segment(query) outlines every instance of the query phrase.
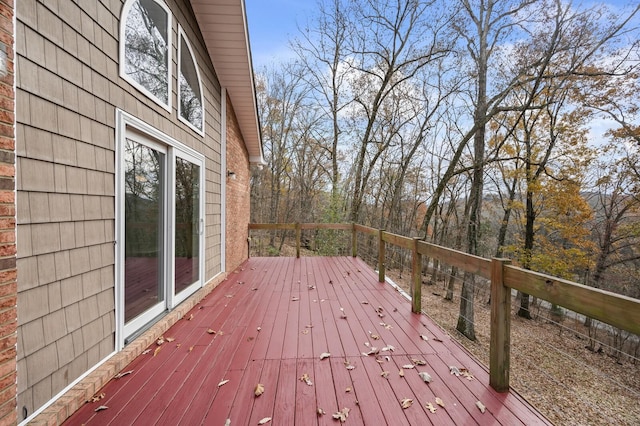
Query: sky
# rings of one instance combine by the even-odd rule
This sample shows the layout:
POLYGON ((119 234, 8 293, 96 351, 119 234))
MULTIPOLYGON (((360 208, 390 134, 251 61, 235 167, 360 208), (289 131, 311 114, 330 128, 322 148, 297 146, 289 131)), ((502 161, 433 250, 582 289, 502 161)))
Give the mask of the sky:
POLYGON ((316 7, 316 0, 245 0, 251 47, 254 68, 257 72, 270 62, 278 62, 282 59, 289 59, 292 55, 287 41, 298 34, 298 22, 302 27, 316 7))

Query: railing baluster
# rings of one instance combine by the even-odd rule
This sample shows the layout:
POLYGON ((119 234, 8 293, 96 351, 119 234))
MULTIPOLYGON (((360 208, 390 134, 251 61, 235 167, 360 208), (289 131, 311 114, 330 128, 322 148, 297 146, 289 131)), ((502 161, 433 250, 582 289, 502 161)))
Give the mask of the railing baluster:
POLYGON ((422 282, 421 278, 422 260, 422 254, 418 250, 418 242, 421 238, 413 238, 412 261, 412 275, 411 286, 412 308, 412 313, 421 313, 421 286, 422 282))
POLYGON ((490 384, 497 392, 509 392, 510 361, 510 340, 511 288, 504 286, 504 266, 508 265, 512 262, 507 259, 501 259, 493 258, 491 265, 491 325, 490 348, 490 384))
POLYGON ((378 232, 378 264, 379 278, 378 278, 381 283, 385 282, 385 242, 383 239, 384 230, 380 229, 378 232))
POLYGON ((301 238, 301 226, 299 222, 295 223, 296 243, 296 258, 300 258, 301 238))

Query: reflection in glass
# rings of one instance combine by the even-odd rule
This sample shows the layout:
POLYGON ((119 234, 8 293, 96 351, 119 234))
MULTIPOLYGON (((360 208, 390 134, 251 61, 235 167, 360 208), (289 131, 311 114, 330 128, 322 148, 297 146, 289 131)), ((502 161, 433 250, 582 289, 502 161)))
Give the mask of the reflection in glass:
POLYGON ((169 18, 167 12, 157 3, 153 0, 137 0, 133 4, 126 18, 124 63, 125 69, 125 74, 146 89, 163 103, 168 105, 169 95, 169 80, 168 67, 169 63, 168 34, 168 26, 169 18))
POLYGON ((176 161, 175 206, 175 294, 177 294, 192 284, 199 280, 199 236, 200 214, 199 205, 200 169, 197 165, 178 157, 176 161))
POLYGON ((163 268, 163 257, 164 237, 163 233, 164 173, 165 155, 139 143, 126 139, 124 152, 125 178, 125 323, 141 314, 164 299, 163 268))
POLYGON ((202 101, 199 78, 196 69, 195 61, 184 37, 180 37, 180 61, 179 84, 180 116, 191 123, 198 130, 203 130, 203 112, 202 101))

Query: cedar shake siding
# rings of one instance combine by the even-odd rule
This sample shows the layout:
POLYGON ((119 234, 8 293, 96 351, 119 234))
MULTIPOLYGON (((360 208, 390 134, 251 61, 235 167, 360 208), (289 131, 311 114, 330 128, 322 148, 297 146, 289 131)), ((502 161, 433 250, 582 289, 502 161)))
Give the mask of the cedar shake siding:
POLYGON ((16 367, 17 315, 16 305, 17 301, 16 238, 15 229, 16 225, 15 190, 15 150, 14 127, 15 118, 14 85, 14 56, 13 52, 14 40, 13 26, 14 0, 0 0, 0 47, 7 53, 6 75, 0 78, 0 425, 17 423, 16 398, 16 367))
POLYGON ((0 0, 0 41, 11 47, 11 6, 16 6, 16 198, 16 223, 13 217, 12 73, 0 82, 0 235, 5 235, 0 250, 0 304, 2 339, 9 343, 0 345, 0 382, 11 392, 11 380, 15 379, 15 309, 16 270, 12 262, 17 262, 17 406, 14 398, 0 400, 0 414, 19 422, 28 417, 81 376, 120 349, 118 333, 119 251, 118 242, 119 194, 119 134, 127 134, 119 118, 124 114, 147 125, 191 152, 203 156, 204 267, 201 273, 202 286, 223 274, 223 252, 228 270, 237 267, 247 256, 247 225, 249 221, 249 155, 230 99, 226 105, 227 148, 222 146, 222 88, 189 0, 163 0, 171 15, 170 42, 170 108, 163 107, 121 76, 119 55, 121 18, 125 0, 59 1, 21 0, 0 0), (178 118, 178 63, 179 27, 191 46, 200 78, 204 111, 204 128, 202 133, 178 118), (223 250, 223 186, 226 182, 227 243, 223 250), (236 180, 226 179, 225 154, 228 169, 236 172, 236 180), (17 222, 17 244, 11 239, 17 222))

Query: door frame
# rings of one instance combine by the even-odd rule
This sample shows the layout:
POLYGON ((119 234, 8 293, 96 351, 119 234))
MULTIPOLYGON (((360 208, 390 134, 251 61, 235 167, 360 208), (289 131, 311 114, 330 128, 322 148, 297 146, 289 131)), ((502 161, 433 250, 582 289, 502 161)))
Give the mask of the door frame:
POLYGON ((121 350, 125 345, 125 340, 152 323, 154 319, 173 308, 204 285, 205 281, 205 231, 206 227, 205 204, 205 159, 204 155, 165 134, 152 126, 124 111, 116 108, 115 151, 116 162, 115 173, 115 285, 114 293, 115 301, 115 327, 116 351, 121 350), (160 309, 152 308, 153 312, 146 313, 132 320, 128 324, 124 324, 124 281, 125 277, 124 258, 125 223, 124 206, 125 191, 123 174, 124 170, 124 144, 128 135, 134 135, 134 139, 143 139, 148 146, 164 147, 166 152, 165 185, 166 198, 164 202, 165 222, 163 227, 165 234, 163 249, 165 256, 163 271, 165 278, 165 297, 160 309), (175 297, 174 292, 174 249, 175 245, 173 229, 175 202, 175 167, 176 155, 200 165, 200 197, 199 201, 200 217, 199 266, 200 276, 198 281, 175 297))

